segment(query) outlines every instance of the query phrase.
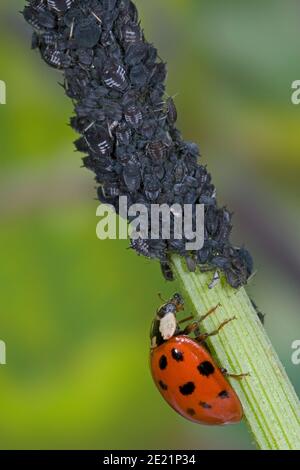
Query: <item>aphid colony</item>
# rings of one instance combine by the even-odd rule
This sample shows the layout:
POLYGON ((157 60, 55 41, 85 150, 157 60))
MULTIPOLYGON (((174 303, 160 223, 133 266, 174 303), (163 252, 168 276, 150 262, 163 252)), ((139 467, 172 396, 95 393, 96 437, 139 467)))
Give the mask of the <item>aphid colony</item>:
POLYGON ((71 125, 81 136, 75 143, 77 150, 86 154, 83 160, 85 166, 96 174, 99 200, 113 205, 118 212, 118 196, 127 196, 129 205, 134 203, 153 204, 205 204, 205 245, 199 252, 187 252, 185 248, 187 240, 173 237, 169 240, 132 240, 131 247, 141 255, 160 260, 164 274, 170 281, 173 277, 167 260, 172 252, 185 256, 189 270, 206 269, 224 272, 229 283, 236 288, 246 283, 253 269, 251 256, 246 250, 233 247, 229 240, 231 229, 231 215, 228 210, 217 206, 216 192, 206 167, 197 163, 200 155, 197 144, 184 141, 176 126, 177 110, 173 99, 165 95, 166 66, 158 57, 156 49, 146 41, 139 23, 137 9, 131 0, 27 0, 24 17, 34 30, 32 47, 39 49, 42 57, 49 66, 63 70, 65 93, 74 101, 75 115, 71 120, 71 125))

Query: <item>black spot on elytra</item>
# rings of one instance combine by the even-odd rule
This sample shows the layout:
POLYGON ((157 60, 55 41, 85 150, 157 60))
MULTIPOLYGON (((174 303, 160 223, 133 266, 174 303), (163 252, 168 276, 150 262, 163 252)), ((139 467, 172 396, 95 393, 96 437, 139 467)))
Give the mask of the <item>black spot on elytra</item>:
POLYGON ((219 397, 223 399, 229 398, 229 394, 228 391, 224 390, 222 391, 218 394, 218 398, 219 397))
POLYGON ((183 395, 190 395, 194 392, 195 388, 195 384, 192 382, 188 382, 183 385, 179 387, 180 393, 183 395))
POLYGON ((212 407, 211 405, 206 402, 204 402, 200 401, 199 404, 202 408, 207 409, 211 409, 212 407))
POLYGON ((205 361, 201 363, 197 368, 200 374, 207 377, 214 373, 215 368, 214 367, 211 362, 207 361, 205 361))
POLYGON ((189 407, 186 411, 189 416, 194 416, 196 413, 194 409, 190 408, 189 407))
POLYGON ((160 386, 162 390, 167 390, 168 388, 168 387, 161 379, 159 382, 159 386, 160 386))
POLYGON ((166 369, 167 365, 167 357, 164 355, 162 355, 159 360, 159 368, 162 370, 166 369))
POLYGON ((173 348, 171 352, 173 359, 174 359, 178 362, 183 361, 183 353, 179 350, 175 348, 173 348))

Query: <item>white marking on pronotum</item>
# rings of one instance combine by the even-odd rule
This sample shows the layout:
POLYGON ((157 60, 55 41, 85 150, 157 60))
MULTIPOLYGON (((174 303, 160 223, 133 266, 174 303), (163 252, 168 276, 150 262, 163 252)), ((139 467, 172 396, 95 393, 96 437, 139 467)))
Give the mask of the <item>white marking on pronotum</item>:
POLYGON ((167 313, 160 321, 159 330, 164 340, 167 340, 174 336, 175 332, 176 332, 177 324, 175 316, 173 313, 167 313))

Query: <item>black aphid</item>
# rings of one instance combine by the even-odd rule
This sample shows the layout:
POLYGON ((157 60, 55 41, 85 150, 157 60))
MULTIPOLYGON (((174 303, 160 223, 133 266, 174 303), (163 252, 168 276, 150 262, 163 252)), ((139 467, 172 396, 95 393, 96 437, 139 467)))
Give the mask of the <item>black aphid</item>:
POLYGON ((155 160, 161 160, 164 158, 165 154, 165 150, 166 150, 165 146, 162 142, 158 141, 152 141, 154 142, 150 142, 148 146, 148 152, 152 159, 155 160))
POLYGON ((46 9, 46 1, 44 0, 35 0, 32 2, 32 6, 35 10, 40 11, 45 11, 46 9))
POLYGON ((136 43, 142 40, 142 33, 140 28, 137 24, 133 23, 129 24, 125 24, 122 31, 122 38, 125 44, 131 44, 136 43))
POLYGON ((190 272, 195 272, 196 270, 197 264, 197 260, 191 255, 187 255, 186 258, 186 263, 187 267, 190 272))
POLYGON ((171 267, 169 263, 170 262, 165 261, 161 261, 160 263, 161 267, 161 270, 164 277, 167 281, 174 281, 174 275, 171 267))
POLYGON ((99 136, 99 142, 97 145, 100 153, 105 156, 110 154, 111 150, 111 146, 110 141, 107 134, 106 136, 105 134, 101 136, 99 136))
POLYGON ((62 56, 61 52, 50 46, 46 46, 45 50, 41 50, 42 54, 42 56, 47 63, 53 67, 57 68, 61 68, 62 66, 62 56))
POLYGON ((57 45, 57 36, 55 33, 51 32, 47 32, 41 35, 39 40, 47 46, 50 46, 55 47, 53 46, 57 45))
POLYGON ((123 175, 124 181, 128 190, 132 193, 138 190, 141 184, 141 175, 138 161, 133 157, 131 157, 126 163, 123 170, 123 175))
POLYGON ((50 66, 63 70, 65 92, 74 102, 75 114, 69 123, 82 136, 74 142, 76 149, 86 155, 83 159, 84 166, 95 173, 98 186, 98 197, 101 202, 112 204, 119 213, 119 196, 128 196, 128 205, 141 203, 150 209, 152 203, 172 205, 171 240, 163 240, 160 232, 157 240, 150 239, 151 226, 147 237, 131 241, 131 248, 141 255, 160 260, 165 279, 172 280, 173 274, 168 261, 170 254, 177 253, 185 258, 189 270, 193 271, 198 268, 212 271, 211 288, 217 283, 219 274, 223 272, 228 282, 236 288, 246 283, 253 270, 253 263, 250 253, 244 248, 234 248, 230 242, 231 227, 231 213, 225 208, 217 207, 216 192, 206 167, 199 163, 200 151, 196 144, 184 141, 176 126, 177 110, 173 99, 165 96, 166 64, 159 59, 156 49, 146 41, 139 22, 137 9, 131 0, 28 0, 23 13, 25 19, 34 29, 32 48, 40 48, 41 56, 50 66), (196 252, 186 252, 186 238, 177 239, 174 234, 175 223, 180 220, 183 204, 205 204, 205 245, 196 252))
POLYGON ((166 104, 167 104, 167 117, 171 125, 175 124, 177 120, 177 110, 176 106, 172 97, 169 97, 166 104))
POLYGON ((75 24, 74 29, 74 39, 75 43, 78 48, 91 48, 95 46, 98 42, 100 38, 101 34, 101 25, 97 21, 94 16, 90 16, 89 18, 85 18, 75 24))
POLYGON ((126 122, 132 127, 136 128, 137 127, 142 123, 143 118, 141 110, 134 104, 130 104, 125 110, 125 114, 124 112, 126 122))
POLYGON ((117 0, 102 0, 102 5, 103 3, 104 10, 111 11, 114 9, 117 2, 117 0))
POLYGON ((30 6, 24 8, 24 17, 31 26, 38 31, 44 31, 54 29, 56 25, 56 21, 55 16, 50 13, 52 12, 41 10, 35 9, 30 6))
POLYGON ((73 0, 47 0, 47 2, 49 9, 51 9, 59 13, 65 12, 67 10, 72 6, 73 0))
POLYGON ((118 144, 129 145, 131 138, 132 134, 132 130, 125 124, 127 123, 121 123, 116 129, 116 139, 118 144))
POLYGON ((107 87, 122 91, 126 89, 128 85, 126 77, 126 73, 124 67, 123 69, 122 65, 112 64, 113 65, 109 65, 104 69, 103 74, 103 76, 104 82, 107 87))

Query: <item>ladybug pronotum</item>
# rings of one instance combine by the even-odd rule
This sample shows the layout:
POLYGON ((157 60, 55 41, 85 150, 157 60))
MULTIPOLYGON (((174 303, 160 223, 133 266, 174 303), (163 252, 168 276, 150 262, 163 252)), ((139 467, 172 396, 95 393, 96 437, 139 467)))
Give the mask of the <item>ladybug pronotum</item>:
POLYGON ((184 309, 184 300, 180 294, 174 294, 172 298, 158 309, 151 330, 151 346, 150 359, 152 376, 157 387, 163 397, 172 408, 185 418, 197 423, 211 425, 220 425, 236 423, 242 420, 243 412, 241 403, 236 393, 225 377, 230 376, 239 379, 249 374, 241 374, 237 375, 229 374, 215 363, 205 344, 207 337, 217 334, 221 329, 234 318, 224 321, 219 328, 211 333, 199 333, 199 323, 216 310, 218 306, 213 308, 197 321, 189 324, 182 330, 179 325, 190 318, 179 322, 176 317, 177 313, 184 309), (194 340, 189 336, 192 332, 195 336, 194 340))

